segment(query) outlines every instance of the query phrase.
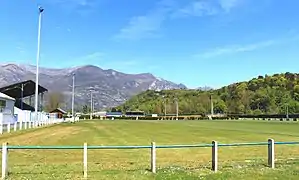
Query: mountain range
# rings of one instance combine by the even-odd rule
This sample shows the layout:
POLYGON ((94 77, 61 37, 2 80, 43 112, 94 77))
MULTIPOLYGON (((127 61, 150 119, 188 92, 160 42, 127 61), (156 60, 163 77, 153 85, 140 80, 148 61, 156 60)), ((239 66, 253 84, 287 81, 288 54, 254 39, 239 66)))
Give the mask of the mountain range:
MULTIPOLYGON (((48 89, 49 92, 59 92, 64 94, 65 103, 64 108, 69 109, 71 104, 72 82, 72 77, 75 73, 75 108, 80 109, 84 104, 89 105, 92 91, 94 102, 94 110, 112 107, 116 106, 124 102, 133 96, 147 90, 154 90, 187 89, 186 85, 179 84, 156 77, 152 74, 148 73, 134 74, 128 74, 116 71, 112 69, 105 70, 99 67, 91 65, 87 65, 85 66, 81 66, 70 68, 57 69, 40 67, 39 70, 39 84, 48 89)), ((35 77, 36 67, 32 65, 16 64, 2 64, 0 67, 0 87, 27 80, 31 80, 35 81, 35 77)))

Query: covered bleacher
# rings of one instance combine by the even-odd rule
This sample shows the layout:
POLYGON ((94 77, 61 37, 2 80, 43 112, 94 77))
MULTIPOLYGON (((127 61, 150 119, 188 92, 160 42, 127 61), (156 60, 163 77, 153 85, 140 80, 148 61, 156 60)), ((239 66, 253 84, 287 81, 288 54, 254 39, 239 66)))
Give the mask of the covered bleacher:
POLYGON ((37 113, 33 112, 35 111, 34 105, 35 101, 34 102, 35 96, 35 86, 36 86, 35 82, 31 80, 21 82, 2 87, 0 89, 1 94, 11 98, 12 100, 11 106, 4 111, 0 113, 0 133, 1 131, 1 127, 19 123, 21 128, 25 123, 25 130, 26 128, 26 124, 33 124, 34 127, 40 126, 43 124, 51 124, 60 123, 64 120, 52 116, 48 113, 43 110, 44 98, 44 93, 48 91, 47 89, 39 85, 38 88, 39 89, 38 96, 39 96, 38 101, 38 106, 37 113))
MULTIPOLYGON (((0 88, 0 92, 9 96, 13 98, 15 98, 15 107, 16 107, 22 110, 34 111, 35 110, 34 105, 32 102, 32 98, 34 101, 35 91, 35 82, 31 80, 26 80, 28 81, 25 81, 13 84, 3 87, 0 88), (25 97, 27 101, 28 99, 28 103, 25 103, 24 99, 25 97), (33 99, 32 97, 33 95, 33 99)), ((43 110, 43 106, 44 93, 48 91, 46 88, 39 85, 38 87, 39 99, 39 110, 43 110)))

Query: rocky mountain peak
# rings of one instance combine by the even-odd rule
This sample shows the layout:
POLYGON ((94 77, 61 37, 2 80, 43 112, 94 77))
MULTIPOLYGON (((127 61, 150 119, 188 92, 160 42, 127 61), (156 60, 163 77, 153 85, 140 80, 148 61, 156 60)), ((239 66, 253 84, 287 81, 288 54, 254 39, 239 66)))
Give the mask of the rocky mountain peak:
MULTIPOLYGON (((153 90, 176 89, 185 89, 186 86, 182 84, 178 84, 156 77, 150 73, 132 74, 128 74, 116 71, 112 69, 104 70, 98 66, 90 65, 84 65, 86 66, 81 66, 69 68, 59 68, 61 69, 39 67, 40 79, 40 84, 48 89, 49 91, 62 92, 65 96, 66 106, 67 110, 70 106, 71 96, 72 74, 75 74, 75 100, 76 108, 79 109, 85 104, 89 105, 90 93, 91 89, 93 92, 93 96, 95 100, 95 109, 101 109, 107 107, 115 106, 121 104, 132 96, 149 89, 153 90)), ((0 65, 0 87, 19 82, 31 79, 31 80, 35 81, 35 77, 36 67, 32 65, 16 64, 11 63, 9 64, 4 64, 0 65)))

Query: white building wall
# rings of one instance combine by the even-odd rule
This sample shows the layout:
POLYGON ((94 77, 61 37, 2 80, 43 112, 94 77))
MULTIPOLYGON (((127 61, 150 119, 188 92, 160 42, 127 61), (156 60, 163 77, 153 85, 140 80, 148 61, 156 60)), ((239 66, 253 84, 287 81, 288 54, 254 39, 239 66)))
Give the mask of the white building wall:
MULTIPOLYGON (((22 110, 18 108, 14 107, 15 114, 17 115, 17 121, 20 122, 32 122, 36 120, 35 117, 35 112, 28 111, 26 110, 22 110)), ((41 121, 45 121, 49 119, 49 117, 47 113, 43 112, 38 112, 38 120, 41 121)))
POLYGON ((14 115, 14 107, 15 101, 13 99, 3 98, 5 97, 0 97, 0 100, 2 100, 6 101, 6 105, 3 109, 1 113, 0 111, 1 116, 0 117, 0 121, 3 123, 1 124, 6 124, 11 123, 11 124, 15 122, 14 115))
POLYGON ((14 107, 14 113, 17 117, 17 121, 20 122, 27 122, 31 121, 31 111, 23 110, 22 110, 16 107, 14 107))
POLYGON ((13 100, 8 99, 1 97, 0 96, 0 100, 2 100, 6 101, 6 107, 4 108, 2 113, 10 114, 14 114, 14 107, 15 101, 13 100))

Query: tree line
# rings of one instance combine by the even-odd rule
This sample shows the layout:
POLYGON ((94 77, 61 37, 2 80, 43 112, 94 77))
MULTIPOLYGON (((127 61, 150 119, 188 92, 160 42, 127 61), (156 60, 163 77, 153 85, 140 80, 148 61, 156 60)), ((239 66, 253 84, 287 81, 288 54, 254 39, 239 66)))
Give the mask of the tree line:
POLYGON ((161 114, 165 113, 170 114, 176 114, 175 98, 178 101, 180 114, 209 114, 211 111, 211 102, 213 102, 213 113, 238 114, 285 114, 287 110, 290 114, 299 112, 299 74, 286 72, 288 73, 275 74, 271 76, 267 75, 263 76, 259 76, 248 81, 235 83, 223 87, 219 89, 205 91, 201 90, 169 90, 157 91, 149 90, 135 96, 130 99, 123 104, 115 108, 123 111, 136 110, 144 111, 150 114, 154 113, 161 114))

